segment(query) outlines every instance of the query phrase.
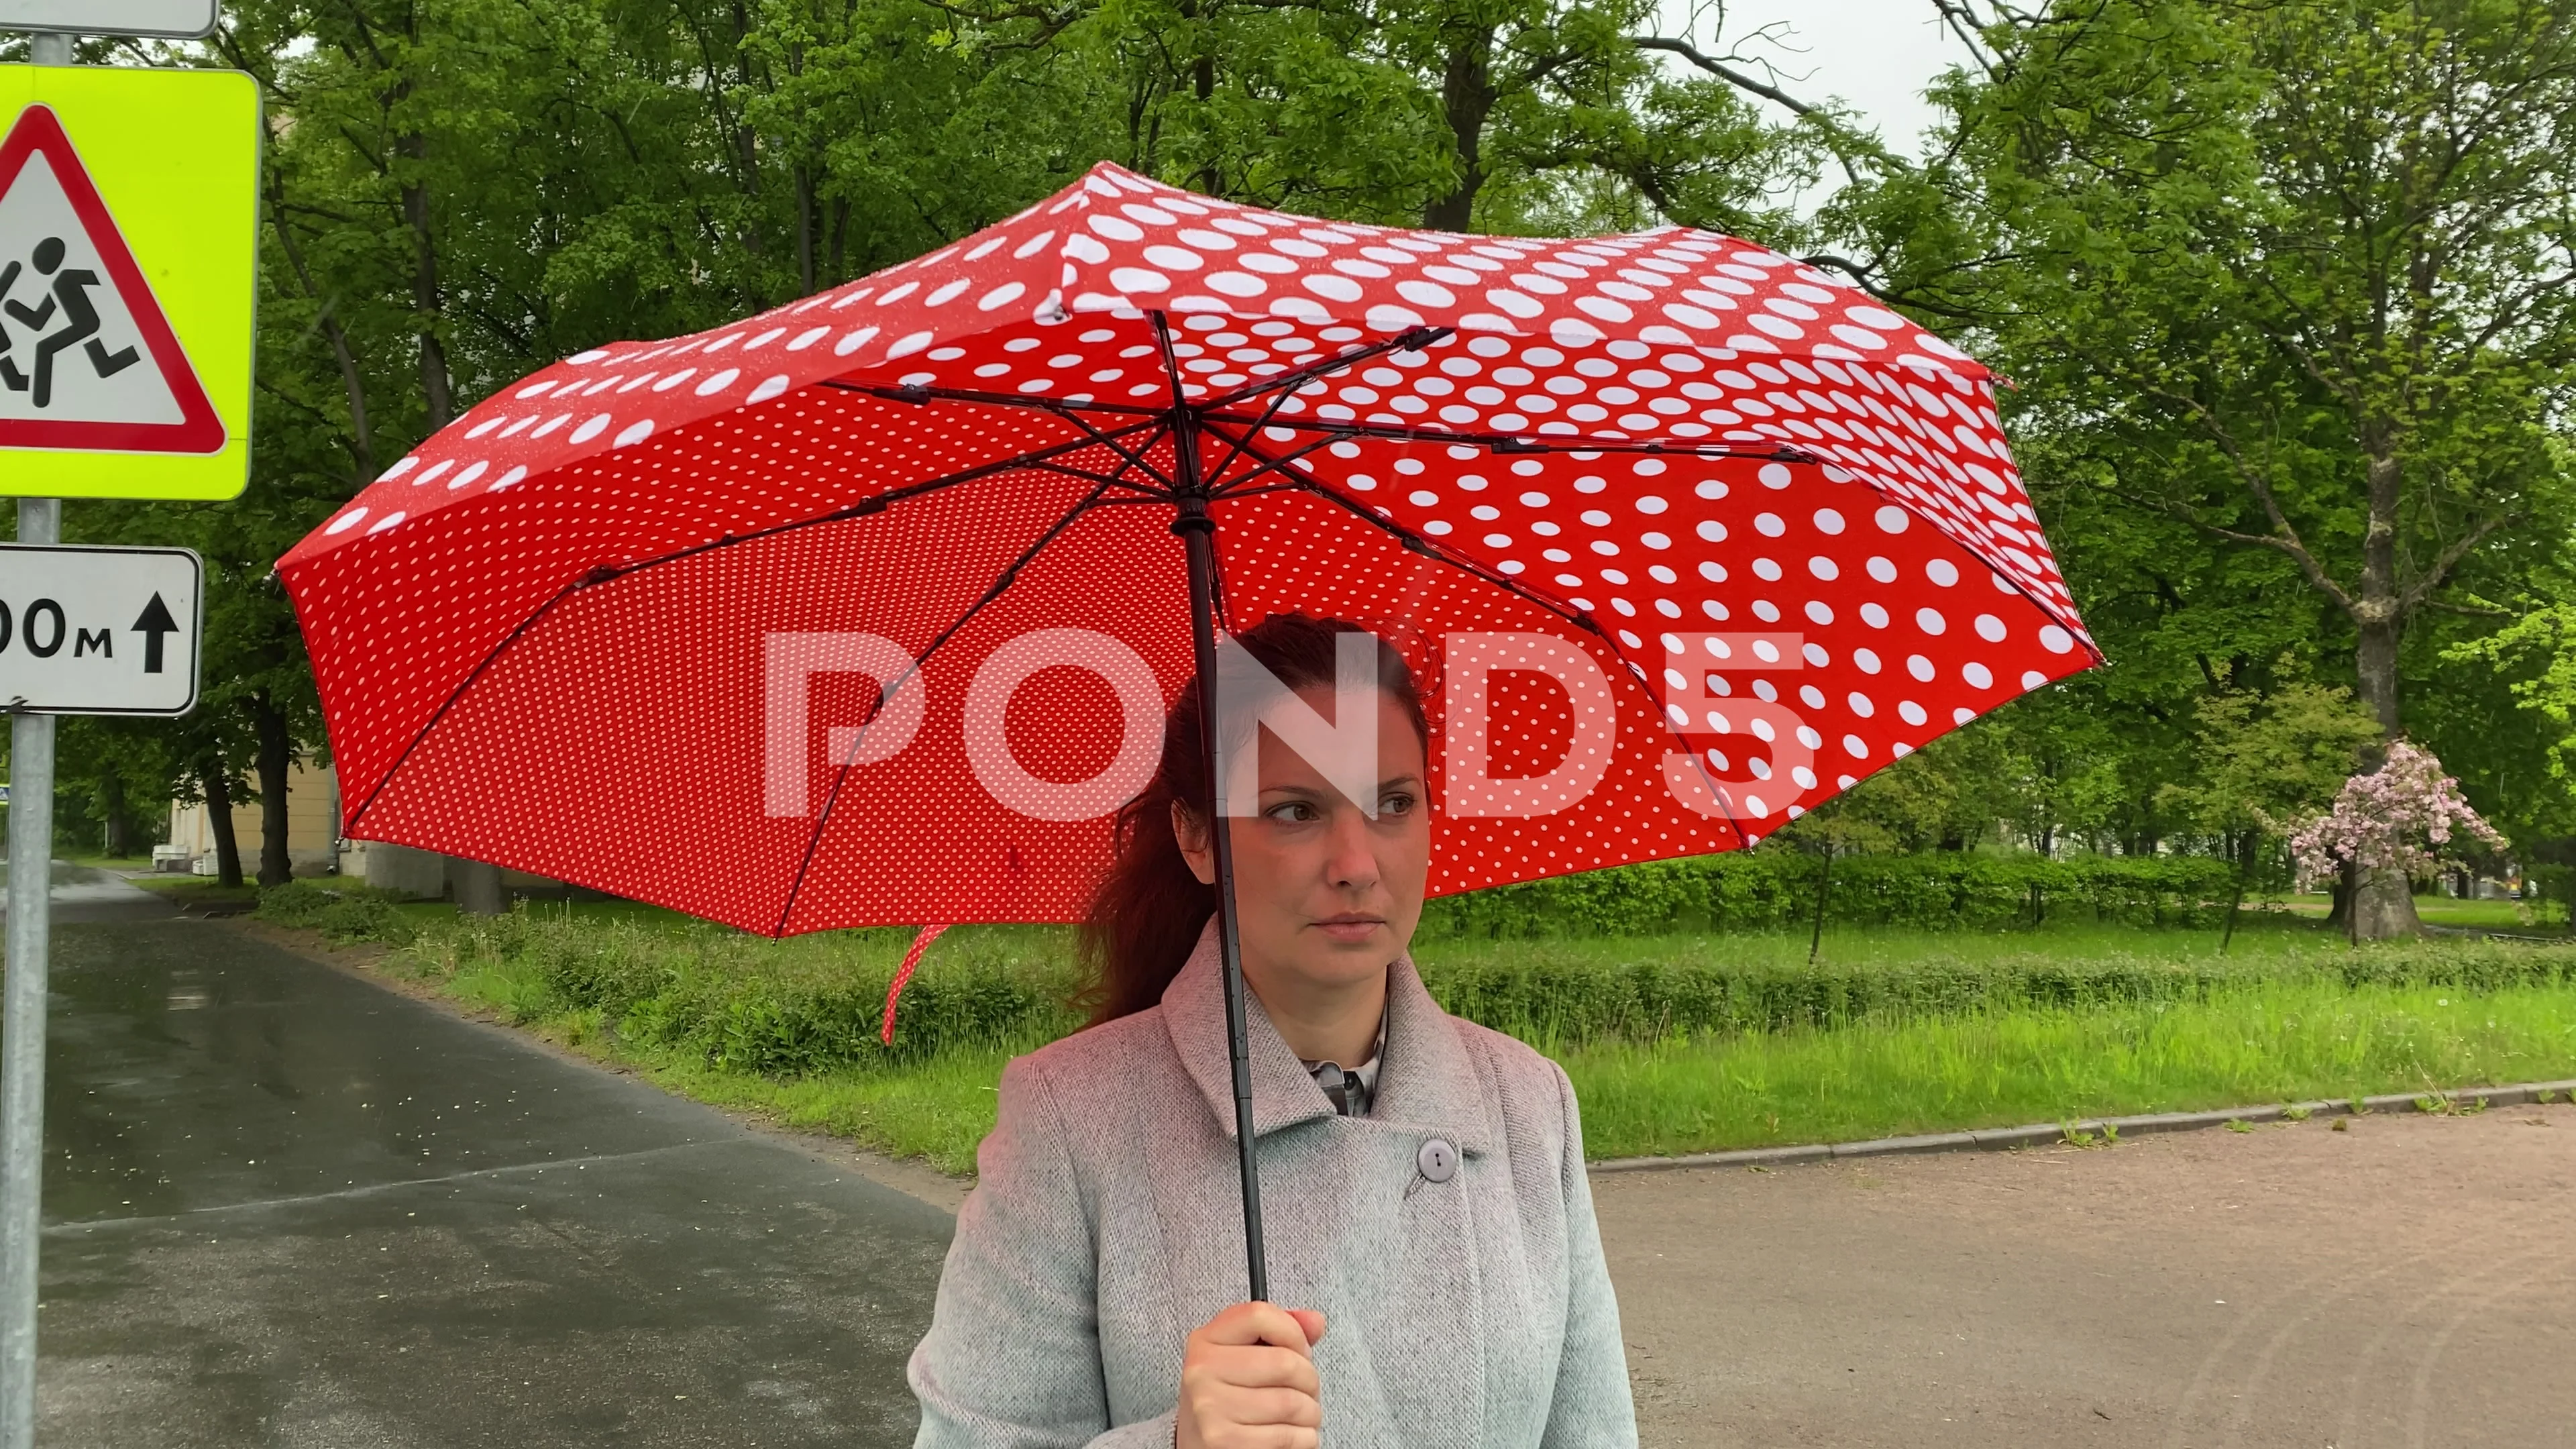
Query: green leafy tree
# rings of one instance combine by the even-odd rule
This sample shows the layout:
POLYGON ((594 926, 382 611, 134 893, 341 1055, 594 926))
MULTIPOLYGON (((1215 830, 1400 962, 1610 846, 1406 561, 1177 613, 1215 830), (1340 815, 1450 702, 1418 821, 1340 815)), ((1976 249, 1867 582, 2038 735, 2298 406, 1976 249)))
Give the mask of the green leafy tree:
MULTIPOLYGON (((2020 385, 2009 401, 2033 480, 2087 608, 2104 597, 2115 661, 2124 598, 2149 622, 2139 659, 2172 729, 2192 665, 2209 691, 2255 686, 2283 644, 2324 640, 2387 741, 2407 727, 2408 638, 2428 615, 2515 594, 2569 515, 2569 474, 2550 434, 2576 386, 2576 146, 2576 12, 2547 0, 2332 0, 2242 7, 2208 0, 2067 0, 2038 12, 1961 0, 1936 0, 1978 52, 1938 93, 1958 119, 1949 149, 1838 218, 1875 251, 1875 286, 1963 330, 2020 385), (1926 192, 1954 193, 1954 219, 1932 220, 1926 192)), ((2361 886, 2391 898, 2385 919, 2407 918, 2404 881, 2375 877, 2361 886)))
POLYGON ((2295 682, 2268 693, 2230 692, 2205 696, 2198 706, 2195 733, 2196 777, 2164 786, 2162 801, 2195 828, 2219 837, 2238 867, 2240 887, 2261 869, 2261 849, 2328 807, 2365 752, 2384 739, 2375 715, 2355 702, 2349 689, 2295 682))

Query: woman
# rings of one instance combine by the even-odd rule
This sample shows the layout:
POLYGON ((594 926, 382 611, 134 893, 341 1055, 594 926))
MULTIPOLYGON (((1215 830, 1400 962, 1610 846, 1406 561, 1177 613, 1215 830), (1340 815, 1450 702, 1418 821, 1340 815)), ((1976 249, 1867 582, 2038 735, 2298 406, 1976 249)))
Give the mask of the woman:
MULTIPOLYGON (((1119 815, 1116 858, 1082 934, 1095 977, 1096 1025, 1011 1064, 1001 1080, 998 1124, 979 1150, 980 1182, 960 1212, 930 1331, 910 1361, 925 1449, 1099 1445, 1207 1449, 1387 1446, 1633 1446, 1637 1440, 1616 1309, 1592 1214, 1574 1095, 1561 1069, 1520 1043, 1442 1013, 1404 953, 1421 912, 1431 850, 1426 724, 1412 677, 1397 652, 1377 642, 1378 797, 1374 819, 1268 734, 1259 740, 1257 816, 1232 820, 1242 970, 1252 994, 1251 1060, 1272 1303, 1244 1303, 1244 1255, 1208 824, 1212 810, 1195 687, 1171 711, 1157 780, 1119 815)), ((1237 642, 1322 716, 1333 719, 1336 639, 1356 626, 1294 615, 1269 617, 1237 642)))

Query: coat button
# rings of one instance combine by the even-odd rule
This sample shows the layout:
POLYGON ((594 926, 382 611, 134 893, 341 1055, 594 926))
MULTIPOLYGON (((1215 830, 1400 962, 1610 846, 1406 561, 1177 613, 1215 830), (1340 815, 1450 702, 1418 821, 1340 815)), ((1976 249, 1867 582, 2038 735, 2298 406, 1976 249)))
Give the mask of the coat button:
POLYGON ((1426 1179, 1434 1183, 1444 1183, 1454 1175, 1458 1164, 1456 1148, 1447 1140, 1435 1137, 1427 1140, 1418 1149, 1416 1161, 1419 1172, 1426 1179))

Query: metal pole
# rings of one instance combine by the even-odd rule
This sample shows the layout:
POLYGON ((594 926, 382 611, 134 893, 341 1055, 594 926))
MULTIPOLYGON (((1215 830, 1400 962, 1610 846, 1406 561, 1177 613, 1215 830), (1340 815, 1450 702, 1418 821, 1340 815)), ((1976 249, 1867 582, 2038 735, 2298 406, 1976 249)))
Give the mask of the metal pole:
MULTIPOLYGON (((35 1415, 47 1000, 50 944, 50 860, 53 830, 56 722, 51 715, 22 713, 12 716, 11 805, 8 824, 8 908, 6 924, 5 985, 0 987, 0 1449, 33 1449, 35 1415)), ((28 544, 59 543, 61 506, 56 498, 21 498, 18 507, 18 542, 28 544)), ((74 37, 60 34, 33 35, 30 58, 38 65, 72 65, 74 37)))
MULTIPOLYGON (((34 1416, 49 926, 49 877, 55 756, 55 718, 22 712, 13 716, 4 1007, 0 1007, 0 1449, 32 1449, 34 1416)), ((48 545, 59 541, 60 502, 51 498, 19 501, 19 542, 48 545)))
MULTIPOLYGON (((1223 986, 1235 1112, 1250 1301, 1268 1301, 1268 1293, 1248 1039, 1248 1013, 1235 908, 1234 868, 1228 818, 1212 809, 1210 825, 1215 868, 1223 986)), ((1216 678, 1214 522, 1201 495, 1196 430, 1187 405, 1176 408, 1175 447, 1182 493, 1172 531, 1183 539, 1187 558, 1196 670, 1202 717, 1202 749, 1211 786, 1215 785, 1216 678)))

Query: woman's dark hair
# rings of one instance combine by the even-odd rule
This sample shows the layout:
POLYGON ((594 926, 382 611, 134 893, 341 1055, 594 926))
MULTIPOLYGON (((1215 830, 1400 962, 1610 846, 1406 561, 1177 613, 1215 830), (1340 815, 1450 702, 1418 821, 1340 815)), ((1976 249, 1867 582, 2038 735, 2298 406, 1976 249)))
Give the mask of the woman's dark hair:
MULTIPOLYGON (((1175 802, 1198 821, 1210 819, 1214 807, 1201 736, 1202 699, 1194 681, 1181 690, 1167 717, 1159 768, 1149 786, 1120 810, 1113 826, 1113 861, 1093 896, 1078 935, 1078 950, 1090 981, 1081 999, 1095 1025, 1152 1008, 1188 958, 1215 906, 1215 889, 1197 879, 1177 844, 1171 819, 1175 802)), ((1292 692, 1335 683, 1338 635, 1370 632, 1348 621, 1293 613, 1270 615, 1233 640, 1292 692)), ((1428 751, 1428 728, 1416 683, 1400 652, 1380 638, 1377 653, 1377 686, 1400 705, 1428 751)))

